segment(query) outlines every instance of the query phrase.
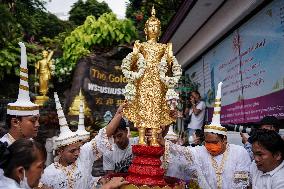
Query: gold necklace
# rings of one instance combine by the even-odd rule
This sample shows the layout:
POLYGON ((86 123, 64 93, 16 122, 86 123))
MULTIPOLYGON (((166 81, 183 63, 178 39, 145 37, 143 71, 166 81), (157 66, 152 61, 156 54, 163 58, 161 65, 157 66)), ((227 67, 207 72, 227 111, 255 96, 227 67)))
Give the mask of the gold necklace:
POLYGON ((211 162, 213 167, 215 171, 215 173, 217 177, 217 188, 220 189, 222 188, 222 174, 224 170, 224 166, 227 159, 229 148, 229 144, 228 146, 227 144, 226 149, 222 158, 220 166, 219 167, 216 161, 213 157, 214 156, 210 155, 211 159, 211 162))
POLYGON ((73 177, 76 167, 77 169, 76 163, 75 161, 72 165, 71 163, 71 169, 68 169, 68 165, 67 167, 63 166, 58 162, 55 162, 54 164, 55 168, 62 170, 67 176, 68 184, 68 188, 73 189, 74 187, 74 175, 73 177))

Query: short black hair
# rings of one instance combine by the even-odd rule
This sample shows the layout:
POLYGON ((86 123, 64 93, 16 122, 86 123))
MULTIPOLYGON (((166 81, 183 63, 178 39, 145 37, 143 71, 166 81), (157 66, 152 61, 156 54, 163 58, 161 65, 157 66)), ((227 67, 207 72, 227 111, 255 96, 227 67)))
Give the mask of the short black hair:
POLYGON ((192 91, 191 90, 190 97, 192 93, 195 93, 199 95, 199 97, 201 97, 200 93, 196 90, 192 91))
POLYGON ((8 147, 7 148, 7 144, 0 142, 0 166, 4 171, 5 176, 10 177, 11 177, 12 173, 15 168, 19 166, 23 166, 25 169, 29 169, 31 165, 36 159, 36 155, 35 151, 38 150, 44 155, 45 159, 46 159, 47 154, 45 148, 39 143, 35 141, 28 139, 18 139, 20 140, 16 140, 13 144, 8 147))
POLYGON ((278 152, 280 152, 282 156, 282 159, 284 159, 284 141, 278 133, 272 130, 262 129, 257 129, 253 134, 251 137, 251 139, 252 143, 257 142, 267 150, 274 154, 278 152))
POLYGON ((265 125, 273 125, 273 126, 277 131, 278 133, 279 131, 280 123, 278 119, 274 116, 266 116, 264 117, 263 117, 259 124, 260 126, 265 125))
POLYGON ((196 129, 198 130, 195 130, 195 134, 197 138, 198 136, 203 143, 204 140, 204 131, 200 129, 196 129))
POLYGON ((11 127, 11 120, 14 118, 19 119, 21 121, 22 120, 22 116, 11 115, 7 114, 6 117, 6 127, 5 125, 6 129, 10 129, 11 127))
POLYGON ((120 130, 124 131, 127 130, 127 126, 126 121, 122 118, 120 121, 120 123, 115 132, 119 131, 120 130))

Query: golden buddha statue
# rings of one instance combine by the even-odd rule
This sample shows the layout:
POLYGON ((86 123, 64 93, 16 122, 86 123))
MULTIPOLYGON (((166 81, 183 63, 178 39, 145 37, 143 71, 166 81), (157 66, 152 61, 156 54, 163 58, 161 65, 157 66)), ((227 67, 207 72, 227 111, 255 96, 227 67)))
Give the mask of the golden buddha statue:
POLYGON ((89 116, 91 115, 91 111, 90 109, 87 105, 85 98, 81 91, 81 88, 79 94, 79 95, 76 96, 69 109, 69 111, 68 115, 77 115, 75 116, 79 115, 80 102, 82 98, 84 105, 84 115, 89 116))
POLYGON ((49 80, 51 79, 51 74, 54 69, 53 61, 51 60, 51 56, 52 58, 54 52, 52 51, 49 52, 45 50, 42 52, 43 58, 43 59, 38 61, 35 65, 36 76, 38 72, 39 82, 39 91, 40 95, 46 96, 48 89, 49 80))
POLYGON ((144 30, 147 42, 142 42, 136 41, 133 48, 133 52, 128 54, 122 63, 122 71, 129 82, 126 87, 125 97, 128 102, 126 107, 124 109, 124 115, 138 128, 139 136, 139 145, 147 145, 147 141, 145 141, 145 133, 146 129, 151 129, 152 133, 150 144, 152 146, 159 146, 157 140, 157 136, 162 126, 168 125, 175 121, 170 115, 170 108, 167 102, 166 94, 167 96, 170 87, 173 92, 174 85, 170 82, 172 81, 177 83, 181 74, 181 69, 173 55, 171 43, 165 44, 158 43, 157 41, 159 37, 161 27, 160 22, 155 16, 155 10, 153 6, 150 18, 146 21, 144 30), (166 80, 170 78, 173 80, 166 80))

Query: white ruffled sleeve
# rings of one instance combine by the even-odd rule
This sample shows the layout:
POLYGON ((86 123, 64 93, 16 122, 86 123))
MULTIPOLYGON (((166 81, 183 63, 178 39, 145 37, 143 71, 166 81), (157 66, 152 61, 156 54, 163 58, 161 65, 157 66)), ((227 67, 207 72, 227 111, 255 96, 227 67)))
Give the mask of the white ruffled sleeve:
POLYGON ((202 154, 202 149, 204 148, 200 146, 194 147, 186 147, 171 143, 172 142, 166 141, 165 146, 165 151, 164 160, 165 170, 167 167, 167 176, 173 176, 186 181, 189 182, 193 182, 197 184, 202 188, 210 188, 210 187, 206 181, 206 179, 203 174, 202 174, 204 170, 201 169, 198 157, 198 155, 202 154))
POLYGON ((86 164, 87 163, 86 161, 88 161, 92 167, 93 162, 100 158, 102 155, 102 154, 107 152, 112 151, 112 145, 109 140, 109 139, 106 134, 106 129, 104 128, 100 130, 97 136, 89 142, 85 143, 81 148, 80 150, 80 154, 79 158, 83 160, 86 164))
POLYGON ((190 147, 186 147, 175 144, 169 141, 166 141, 165 144, 164 165, 164 167, 167 171, 167 176, 176 177, 185 180, 192 178, 195 173, 195 169, 192 151, 190 147))

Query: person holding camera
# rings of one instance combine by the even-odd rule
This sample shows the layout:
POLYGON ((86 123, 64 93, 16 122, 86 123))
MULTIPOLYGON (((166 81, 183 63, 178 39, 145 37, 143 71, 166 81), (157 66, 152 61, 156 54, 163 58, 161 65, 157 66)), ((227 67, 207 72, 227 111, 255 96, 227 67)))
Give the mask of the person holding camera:
POLYGON ((202 130, 203 122, 204 122, 205 112, 206 106, 204 101, 201 101, 201 97, 199 92, 197 91, 192 91, 190 97, 190 105, 191 105, 190 109, 186 110, 185 113, 186 115, 187 113, 190 117, 190 121, 188 124, 188 135, 191 136, 196 132, 194 131, 198 129, 202 130))

